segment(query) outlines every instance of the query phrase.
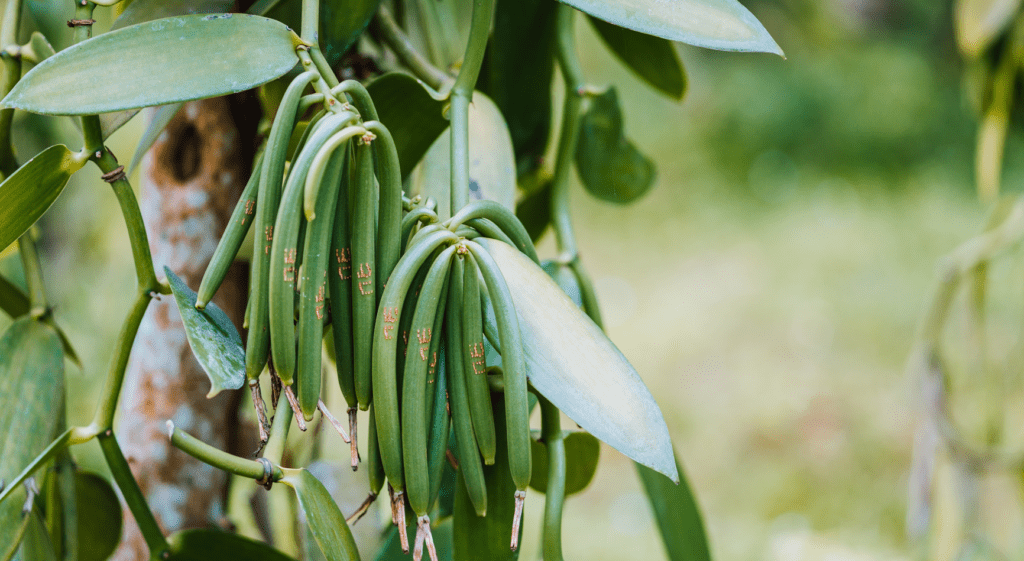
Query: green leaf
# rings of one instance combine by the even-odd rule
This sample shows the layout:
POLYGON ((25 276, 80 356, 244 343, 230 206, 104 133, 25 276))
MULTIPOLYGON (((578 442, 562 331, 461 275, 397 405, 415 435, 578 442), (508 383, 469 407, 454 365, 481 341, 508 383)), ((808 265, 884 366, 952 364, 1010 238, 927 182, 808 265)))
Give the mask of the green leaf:
POLYGON ((128 169, 129 174, 136 168, 145 154, 152 146, 183 105, 183 103, 175 103, 159 107, 153 115, 137 146, 128 169))
MULTIPOLYGON (((516 488, 509 471, 505 424, 505 410, 502 395, 492 395, 492 401, 497 439, 494 465, 483 466, 487 492, 487 511, 484 517, 477 516, 466 490, 461 471, 458 471, 453 520, 453 558, 461 560, 502 561, 515 561, 518 557, 520 548, 510 552, 512 522, 514 513, 514 495, 516 488)), ((525 522, 520 524, 520 539, 523 526, 525 522)))
MULTIPOLYGON (((470 200, 490 199, 497 202, 511 210, 515 210, 516 178, 515 161, 511 139, 505 121, 496 105, 484 94, 475 91, 469 110, 469 175, 470 179, 469 192, 470 200)), ((427 197, 433 197, 438 203, 437 214, 443 220, 450 217, 450 152, 451 136, 449 127, 440 135, 427 152, 416 178, 418 186, 414 193, 427 197)))
POLYGON ((84 115, 126 110, 218 96, 247 90, 278 77, 292 69, 298 60, 295 50, 298 37, 283 24, 270 19, 242 14, 173 16, 103 34, 64 50, 34 68, 23 77, 3 101, 4 106, 36 113, 56 115, 84 115))
POLYGON ((783 52, 756 18, 736 0, 566 0, 565 3, 604 21, 642 33, 706 48, 728 51, 759 52, 773 53, 783 56, 783 52))
POLYGON ((266 544, 249 539, 239 535, 215 530, 200 529, 179 531, 168 537, 172 554, 167 561, 295 561, 286 555, 266 544))
POLYGON ((117 19, 111 27, 111 31, 150 21, 169 17, 200 14, 225 13, 231 11, 234 6, 234 0, 133 0, 117 19))
MULTIPOLYGON (((596 472, 600 451, 600 442, 591 434, 581 431, 571 431, 563 430, 563 437, 566 459, 565 497, 580 492, 590 484, 596 472)), ((538 430, 531 441, 532 461, 532 474, 530 486, 536 490, 545 493, 547 488, 548 472, 548 464, 547 447, 536 439, 540 436, 538 430)))
MULTIPOLYGON (((26 316, 14 322, 0 338, 0 480, 10 482, 44 449, 63 423, 64 399, 64 380, 63 357, 60 340, 53 329, 31 317, 26 316)), ((27 495, 23 488, 18 488, 0 504, 0 561, 9 559, 17 546, 28 522, 28 517, 21 512, 27 495)))
POLYGON ((670 561, 710 561, 711 557, 701 515, 691 490, 688 485, 682 465, 676 456, 675 460, 680 480, 677 485, 664 476, 640 464, 635 464, 637 471, 648 497, 670 561))
POLYGON ((309 528, 321 550, 328 561, 358 561, 360 557, 350 529, 342 513, 321 482, 305 469, 287 470, 286 477, 281 481, 294 488, 300 505, 305 513, 309 528))
POLYGON ((245 355, 240 337, 233 323, 219 307, 212 303, 208 304, 203 311, 195 309, 196 293, 168 268, 164 268, 179 310, 190 346, 211 381, 211 389, 206 397, 211 398, 224 389, 239 389, 245 384, 245 355))
POLYGON ((645 156, 624 136, 622 116, 616 90, 611 88, 606 92, 592 98, 589 108, 581 117, 580 131, 576 154, 576 166, 581 181, 589 193, 599 199, 618 204, 626 204, 634 201, 646 193, 654 183, 655 175, 654 164, 645 156))
POLYGON ((641 33, 611 24, 596 18, 587 18, 607 46, 622 62, 654 88, 677 100, 682 98, 686 90, 686 78, 679 56, 671 42, 661 38, 641 33))
POLYGON ((75 472, 75 492, 78 524, 77 528, 78 544, 78 561, 103 561, 113 553, 120 541, 122 529, 122 520, 121 505, 116 493, 107 480, 96 474, 85 472, 75 472))
POLYGON ((34 224, 58 197, 73 173, 84 165, 85 159, 78 159, 66 146, 56 145, 44 150, 23 165, 0 184, 0 247, 6 247, 12 243, 34 224))
POLYGON ((499 0, 495 10, 494 30, 487 52, 486 67, 478 87, 492 99, 506 119, 514 148, 518 173, 527 173, 540 166, 549 142, 552 113, 552 97, 551 92, 555 55, 555 14, 558 3, 547 0, 499 0))
MULTIPOLYGON (((30 312, 30 302, 28 297, 20 288, 0 275, 0 309, 13 318, 18 318, 30 312)), ((61 340, 65 356, 73 363, 81 369, 81 363, 77 354, 63 330, 54 324, 50 319, 47 323, 56 330, 61 340)))
POLYGON ((55 51, 43 34, 35 30, 31 35, 29 45, 37 61, 40 62, 54 55, 55 51))
MULTIPOLYGON (((527 376, 532 386, 584 429, 632 459, 667 475, 675 481, 678 477, 667 427, 659 407, 633 367, 604 333, 548 276, 543 270, 515 248, 494 240, 478 240, 485 244, 498 265, 509 287, 519 318, 526 358, 527 376)), ((489 333, 496 332, 493 314, 488 305, 486 312, 489 333)))
POLYGON ((434 141, 449 125, 443 114, 446 103, 443 98, 434 97, 420 81, 407 74, 399 72, 391 72, 381 76, 368 85, 367 89, 373 99, 380 120, 390 131, 397 147, 403 178, 407 176, 420 160, 434 141))
POLYGON ((583 308, 582 295, 578 280, 570 267, 550 260, 547 260, 541 263, 541 267, 548 275, 571 300, 579 307, 583 308))
MULTIPOLYGON (((380 0, 346 0, 342 2, 326 0, 320 0, 320 8, 319 43, 324 56, 332 67, 338 63, 346 51, 351 47, 366 28, 380 3, 380 0)), ((266 16, 281 21, 294 29, 300 29, 301 17, 301 0, 284 0, 266 12, 266 16)))
POLYGON ((1006 30, 1021 7, 1021 0, 958 0, 955 5, 954 18, 954 25, 958 44, 962 52, 969 58, 978 58, 990 44, 1006 30))
POLYGON ((532 191, 528 191, 526 195, 518 201, 516 208, 516 215, 526 229, 535 244, 546 232, 551 220, 551 205, 552 183, 548 180, 543 186, 532 191))
POLYGON ((57 561, 57 556, 49 534, 40 513, 35 510, 26 517, 28 523, 20 547, 12 559, 16 561, 57 561))

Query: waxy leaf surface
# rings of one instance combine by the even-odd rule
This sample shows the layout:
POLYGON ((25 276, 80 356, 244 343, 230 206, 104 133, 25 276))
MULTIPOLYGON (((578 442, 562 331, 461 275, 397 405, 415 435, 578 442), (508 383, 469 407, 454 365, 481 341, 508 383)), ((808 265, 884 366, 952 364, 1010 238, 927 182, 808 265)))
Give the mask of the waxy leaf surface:
POLYGON ((0 247, 6 247, 15 241, 36 222, 57 198, 74 172, 81 168, 84 163, 75 160, 72 153, 66 146, 56 145, 44 150, 24 164, 0 184, 0 247))
MULTIPOLYGON (((515 160, 512 143, 505 121, 496 105, 484 94, 475 91, 469 110, 469 201, 488 199, 499 203, 510 210, 515 210, 516 179, 515 160)), ((419 188, 415 194, 434 198, 438 204, 437 212, 440 219, 450 218, 451 163, 451 135, 450 128, 442 133, 429 149, 420 168, 420 177, 415 178, 419 188)))
POLYGON ((387 127, 394 139, 399 157, 403 178, 408 175, 422 158, 436 138, 448 127, 448 122, 443 113, 445 101, 434 98, 421 82, 407 74, 399 72, 391 72, 376 79, 367 86, 378 113, 379 120, 387 127))
POLYGON ((102 561, 109 558, 120 542, 122 527, 122 517, 121 506, 118 496, 107 480, 96 474, 78 471, 75 475, 75 488, 77 516, 78 561, 102 561))
POLYGON ((651 86, 674 99, 682 99, 686 89, 686 78, 679 56, 671 42, 661 38, 641 33, 611 24, 599 19, 591 17, 587 18, 609 49, 628 67, 651 86))
POLYGON ((111 31, 154 20, 177 16, 201 14, 224 13, 231 11, 235 3, 234 0, 133 0, 111 26, 111 31))
MULTIPOLYGON (((527 376, 532 386, 584 429, 632 459, 677 480, 672 444, 660 409, 634 368, 604 333, 550 278, 542 269, 513 247, 495 240, 482 240, 497 263, 509 287, 519 319, 526 358, 527 376)), ((493 312, 487 309, 487 322, 494 324, 493 312)))
MULTIPOLYGON (((580 431, 563 431, 566 464, 565 497, 580 492, 588 486, 596 473, 600 452, 600 442, 591 434, 580 431)), ((530 486, 536 490, 545 493, 547 489, 548 477, 548 459, 547 448, 545 444, 535 439, 531 439, 532 461, 532 474, 530 486)))
POLYGON ((235 534, 214 530, 199 529, 179 531, 168 537, 172 554, 167 561, 294 561, 293 559, 270 546, 235 534))
POLYGON ((582 183, 590 194, 604 201, 620 204, 625 204, 635 201, 650 189, 655 179, 655 168, 653 162, 641 153, 624 135, 622 114, 616 91, 612 88, 606 92, 593 98, 588 109, 581 117, 579 138, 576 154, 576 167, 582 183))
POLYGON ((604 21, 643 33, 706 48, 728 51, 763 52, 783 55, 782 51, 757 19, 738 0, 565 0, 565 3, 604 21))
POLYGON ((711 561, 711 556, 701 515, 692 492, 687 483, 682 465, 676 457, 676 464, 680 480, 677 485, 664 476, 640 464, 636 464, 637 472, 647 494, 670 561, 711 561))
POLYGON ((270 19, 242 14, 180 16, 146 22, 103 34, 59 52, 28 72, 3 101, 3 105, 36 113, 56 115, 83 115, 113 112, 223 95, 247 90, 281 76, 294 67, 298 60, 295 50, 297 36, 283 24, 270 19))
MULTIPOLYGON (((64 400, 64 380, 63 357, 60 339, 53 329, 31 317, 26 316, 14 322, 0 338, 0 480, 11 482, 50 442, 63 422, 64 400)), ((13 555, 29 521, 22 509, 26 496, 24 488, 19 488, 0 503, 0 561, 6 561, 13 555)))
POLYGON ((308 526, 326 559, 330 561, 358 561, 360 558, 354 538, 344 516, 326 488, 307 469, 291 470, 282 481, 294 488, 301 507, 305 513, 308 526))
MULTIPOLYGON (((18 287, 0 275, 0 308, 12 318, 16 319, 30 312, 30 302, 28 296, 18 287)), ((80 359, 63 330, 53 325, 52 318, 47 322, 56 329, 61 340, 65 356, 74 364, 81 367, 80 359)))
POLYGON ((211 382, 211 390, 206 397, 212 397, 224 389, 240 389, 245 382, 245 355, 241 339, 234 325, 225 313, 213 303, 209 303, 204 310, 196 310, 196 294, 176 275, 170 269, 165 267, 165 271, 184 325, 187 338, 194 354, 206 372, 211 382))

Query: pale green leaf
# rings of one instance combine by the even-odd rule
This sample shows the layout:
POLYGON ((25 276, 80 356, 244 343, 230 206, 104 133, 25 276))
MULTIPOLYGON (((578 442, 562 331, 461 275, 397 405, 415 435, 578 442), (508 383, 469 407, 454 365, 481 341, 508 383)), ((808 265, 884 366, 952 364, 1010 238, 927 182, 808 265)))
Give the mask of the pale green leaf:
POLYGON ((166 561, 294 561, 293 559, 270 546, 238 535, 221 531, 204 529, 178 531, 167 538, 172 553, 166 561))
MULTIPOLYGON (((487 246, 508 284, 520 322, 528 377, 532 386, 584 429, 632 459, 665 474, 674 480, 678 479, 671 440, 661 410, 633 367, 604 333, 550 278, 543 270, 515 248, 495 240, 479 240, 487 246)), ((488 331, 493 332, 493 313, 487 308, 488 331)))
MULTIPOLYGON (((563 431, 563 441, 565 450, 566 472, 564 495, 568 496, 580 492, 588 486, 596 473, 600 452, 600 442, 592 435, 586 432, 578 431, 563 431)), ((534 489, 543 493, 547 491, 548 473, 548 460, 547 447, 536 439, 538 432, 531 441, 532 465, 532 474, 530 485, 534 489)))
POLYGON ((28 161, 0 184, 0 247, 6 247, 12 243, 34 224, 58 197, 73 173, 84 165, 84 160, 78 159, 66 146, 57 145, 46 149, 28 161))
POLYGON ((240 337, 234 325, 224 312, 216 304, 210 303, 202 310, 195 309, 196 294, 176 275, 170 269, 165 267, 165 271, 184 325, 187 338, 194 354, 210 379, 211 389, 206 397, 212 397, 224 389, 239 389, 245 384, 245 355, 240 337))
POLYGON ((676 457, 676 464, 680 480, 677 485, 663 475, 639 464, 635 464, 637 471, 648 497, 670 561, 710 561, 711 557, 702 519, 698 506, 686 480, 684 470, 676 457))
POLYGON ((231 11, 235 4, 234 0, 134 0, 124 10, 111 27, 111 31, 137 24, 159 19, 176 16, 202 14, 223 13, 231 11))
POLYGON ((764 52, 783 55, 782 51, 762 25, 738 0, 565 0, 565 3, 607 22, 643 33, 706 48, 727 51, 764 52))
POLYGON ((577 144, 576 163, 578 174, 583 185, 590 194, 602 200, 618 204, 627 204, 636 200, 649 191, 655 181, 655 168, 653 162, 645 156, 624 136, 622 115, 616 91, 612 88, 592 99, 589 108, 581 117, 579 139, 577 144))
POLYGON ((360 557, 353 537, 344 516, 322 483, 304 468, 299 470, 288 470, 287 475, 282 481, 294 488, 301 507, 304 511, 309 528, 321 550, 328 561, 358 561, 360 557))
POLYGON ((587 18, 609 49, 628 67, 651 86, 674 99, 682 99, 686 89, 686 78, 679 56, 671 42, 661 38, 641 33, 611 24, 599 19, 591 17, 587 18))
POLYGON ((286 25, 270 19, 242 14, 178 16, 142 23, 100 35, 58 53, 27 73, 3 101, 4 106, 36 113, 56 115, 85 115, 127 110, 223 95, 247 90, 281 76, 294 67, 298 60, 295 50, 298 38, 286 25))
POLYGON ((146 129, 140 139, 128 168, 129 173, 135 170, 147 151, 150 149, 173 118, 182 107, 183 103, 175 103, 159 107, 148 124, 146 129))

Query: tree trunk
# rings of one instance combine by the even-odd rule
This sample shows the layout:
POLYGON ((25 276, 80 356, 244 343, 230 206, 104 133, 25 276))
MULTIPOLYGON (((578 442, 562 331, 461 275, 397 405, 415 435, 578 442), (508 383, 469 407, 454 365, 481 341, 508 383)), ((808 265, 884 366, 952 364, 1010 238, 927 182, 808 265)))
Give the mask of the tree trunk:
MULTIPOLYGON (((205 398, 211 384, 191 352, 172 296, 167 296, 153 302, 139 330, 124 388, 117 435, 133 472, 161 528, 167 533, 182 529, 230 525, 225 517, 228 475, 171 447, 166 434, 166 421, 219 448, 248 456, 257 446, 255 431, 239 431, 239 404, 242 392, 224 392, 212 399, 205 398)), ((158 274, 166 265, 196 290, 251 169, 259 111, 254 95, 244 95, 185 103, 144 159, 142 209, 158 274)), ((213 301, 240 327, 246 304, 248 266, 235 263, 213 301)), ((114 559, 148 559, 147 548, 128 510, 122 544, 114 559)))

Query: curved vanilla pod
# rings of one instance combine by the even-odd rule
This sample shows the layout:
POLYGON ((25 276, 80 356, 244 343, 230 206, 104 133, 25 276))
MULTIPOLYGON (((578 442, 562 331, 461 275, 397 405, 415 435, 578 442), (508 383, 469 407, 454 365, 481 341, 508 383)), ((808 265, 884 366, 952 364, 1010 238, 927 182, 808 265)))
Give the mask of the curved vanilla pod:
POLYGON ((371 147, 367 142, 355 146, 351 169, 351 184, 355 189, 352 199, 351 217, 352 295, 353 364, 354 368, 355 391, 360 409, 366 410, 370 403, 373 389, 371 378, 374 320, 377 309, 375 239, 376 202, 371 147))
POLYGON ((487 366, 484 351, 481 301, 477 267, 474 257, 467 252, 464 261, 464 275, 461 281, 461 291, 463 296, 462 313, 463 366, 465 373, 467 392, 475 438, 485 465, 494 465, 497 440, 491 402, 491 396, 487 381, 487 366))

